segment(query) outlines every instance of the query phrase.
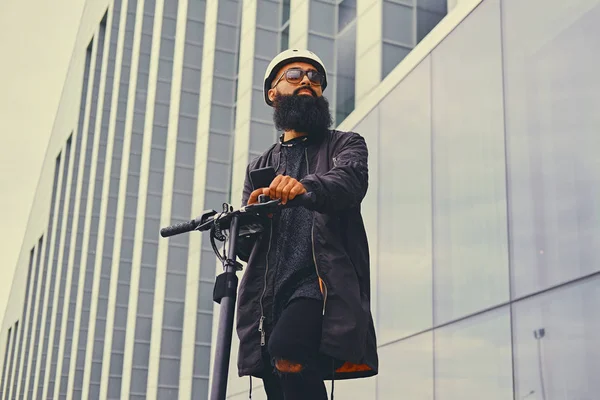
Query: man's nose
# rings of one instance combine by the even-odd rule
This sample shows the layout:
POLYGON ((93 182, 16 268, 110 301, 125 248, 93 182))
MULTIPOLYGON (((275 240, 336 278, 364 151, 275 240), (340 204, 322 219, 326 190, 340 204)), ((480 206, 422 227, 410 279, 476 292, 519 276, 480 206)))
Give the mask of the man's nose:
POLYGON ((307 75, 305 74, 300 84, 302 85, 306 85, 310 86, 310 81, 307 75))

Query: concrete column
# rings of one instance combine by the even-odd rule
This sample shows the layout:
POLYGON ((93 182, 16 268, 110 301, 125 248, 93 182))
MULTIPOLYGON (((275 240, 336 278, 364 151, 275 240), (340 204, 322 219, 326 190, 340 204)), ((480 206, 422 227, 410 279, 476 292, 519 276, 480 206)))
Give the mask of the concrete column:
MULTIPOLYGON (((256 17, 257 5, 256 0, 249 0, 244 2, 242 15, 240 45, 238 82, 237 95, 237 103, 232 174, 232 180, 231 203, 238 204, 242 196, 246 167, 249 161, 250 127, 250 121, 252 110, 252 93, 254 70, 254 60, 256 17)), ((258 75, 263 71, 257 71, 258 75)))
POLYGON ((355 104, 355 108, 360 107, 361 103, 370 92, 381 82, 382 76, 382 24, 383 2, 380 0, 357 0, 357 28, 356 47, 355 104))
MULTIPOLYGON (((144 131, 148 133, 143 138, 140 175, 133 256, 132 265, 128 315, 127 322, 124 356, 123 365, 123 374, 120 399, 130 398, 130 390, 132 373, 134 345, 138 305, 138 299, 145 223, 146 207, 150 169, 150 160, 153 124, 159 60, 160 42, 164 5, 164 1, 156 1, 154 13, 153 37, 150 61, 147 99, 144 126, 144 131)), ((153 321, 158 317, 154 312, 153 321)), ((128 120, 133 116, 130 113, 128 120)), ((143 18, 142 12, 139 17, 143 18)))
MULTIPOLYGON (((200 99, 199 103, 194 174, 194 183, 191 210, 198 213, 215 205, 204 205, 205 201, 210 132, 210 124, 212 108, 215 52, 217 28, 218 6, 218 1, 206 1, 205 18, 201 77, 200 82, 200 99)), ((181 365, 179 382, 179 399, 186 399, 195 398, 193 390, 196 350, 197 300, 199 293, 200 266, 203 240, 205 239, 205 234, 189 234, 187 269, 187 275, 182 343, 181 365)))
MULTIPOLYGON (((84 375, 82 391, 82 398, 85 399, 96 396, 89 393, 94 351, 96 322, 97 318, 101 277, 103 266, 104 246, 110 186, 115 134, 115 125, 119 95, 123 47, 125 35, 125 25, 127 18, 127 0, 122 0, 120 7, 120 19, 118 23, 117 48, 115 56, 115 64, 111 103, 110 119, 108 129, 106 154, 105 159, 103 184, 98 233, 96 252, 91 304, 90 308, 89 325, 87 341, 86 357, 84 367, 84 375)), ((111 8, 111 21, 116 13, 114 1, 111 8)), ((112 30, 113 22, 109 22, 106 28, 112 30)), ((108 327, 105 323, 105 338, 108 331, 108 327)), ((111 310, 107 304, 107 312, 111 310)), ((114 39, 109 38, 109 42, 114 39)), ((101 122, 102 118, 97 118, 101 122)), ((114 308, 112 310, 114 316, 114 308)))
POLYGON ((308 48, 309 13, 309 0, 290 0, 290 25, 289 48, 295 48, 304 49, 308 48))
MULTIPOLYGON (((183 62, 187 16, 188 2, 182 0, 178 3, 177 16, 177 25, 175 41, 173 64, 173 72, 171 86, 171 92, 165 162, 160 227, 171 225, 173 189, 176 158, 178 128, 181 91, 183 62)), ((161 356, 161 349, 165 292, 165 286, 167 271, 167 262, 169 242, 164 239, 159 239, 158 246, 154 300, 152 325, 151 344, 149 357, 147 399, 157 399, 157 394, 161 356)), ((161 37, 159 33, 156 37, 161 37)), ((160 43, 160 39, 155 42, 160 43)))
MULTIPOLYGON (((128 180, 128 169, 131 145, 134 101, 137 83, 137 76, 143 15, 144 0, 139 0, 136 5, 136 17, 131 57, 130 76, 129 86, 127 95, 128 99, 124 132, 117 205, 115 230, 114 235, 114 246, 112 250, 112 260, 110 284, 107 309, 106 331, 102 359, 102 372, 100 386, 100 399, 108 399, 108 389, 110 370, 112 345, 119 272, 121 264, 121 249, 127 186, 128 180)), ((112 105, 114 112, 111 116, 116 121, 122 64, 124 42, 129 5, 127 0, 124 0, 121 13, 121 25, 119 31, 119 42, 118 46, 115 79, 115 92, 112 105)), ((114 122, 111 122, 111 132, 114 131, 114 122)), ((122 371, 129 376, 131 371, 122 371)), ((110 134, 111 139, 115 134, 110 134)))

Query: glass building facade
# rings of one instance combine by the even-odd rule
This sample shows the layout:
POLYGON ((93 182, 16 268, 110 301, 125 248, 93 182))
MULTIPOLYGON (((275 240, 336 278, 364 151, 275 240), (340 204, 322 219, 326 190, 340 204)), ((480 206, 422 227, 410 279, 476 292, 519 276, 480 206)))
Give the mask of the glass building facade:
MULTIPOLYGON (((335 396, 344 399, 596 399, 600 391, 600 312, 600 161, 597 111, 600 107, 600 0, 462 0, 447 14, 447 0, 218 0, 89 0, 41 177, 0 336, 0 399, 207 399, 218 312, 212 300, 214 277, 220 270, 209 242, 197 234, 159 240, 159 227, 188 220, 207 208, 219 209, 223 202, 239 205, 246 164, 277 139, 270 111, 262 99, 262 78, 269 60, 283 48, 307 47, 321 55, 330 73, 330 85, 326 91, 337 126, 363 134, 369 147, 370 186, 362 208, 370 244, 373 313, 378 337, 380 374, 373 378, 335 382, 335 396)), ((249 378, 237 378, 237 341, 233 340, 228 399, 248 399, 249 378)), ((254 381, 253 400, 266 398, 260 382, 254 381)))

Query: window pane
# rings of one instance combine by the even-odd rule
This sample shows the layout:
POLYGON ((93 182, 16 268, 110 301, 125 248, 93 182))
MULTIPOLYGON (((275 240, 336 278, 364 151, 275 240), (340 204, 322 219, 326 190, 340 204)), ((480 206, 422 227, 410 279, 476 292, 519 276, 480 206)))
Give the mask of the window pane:
MULTIPOLYGON (((192 386, 192 399, 202 399, 207 398, 209 385, 208 379, 194 378, 192 386)), ((247 397, 247 393, 243 393, 244 399, 247 397)), ((257 394, 260 393, 260 390, 256 390, 257 394)), ((254 398, 254 392, 253 395, 254 398)))
POLYGON ((259 122, 251 121, 250 131, 250 140, 249 149, 262 153, 274 143, 276 139, 276 133, 273 125, 271 125, 259 122))
POLYGON ((230 155, 231 151, 230 136, 215 133, 211 133, 209 140, 209 149, 208 151, 211 156, 221 160, 229 160, 230 155))
POLYGON ((253 89, 252 94, 252 117, 259 119, 263 121, 268 122, 272 121, 273 117, 273 109, 265 103, 264 98, 264 94, 262 90, 253 89))
POLYGON ((339 36, 336 46, 337 48, 337 82, 336 89, 337 93, 336 100, 336 110, 337 114, 336 121, 339 123, 354 110, 355 100, 355 79, 356 57, 356 24, 346 30, 343 34, 339 36))
POLYGON ((510 222, 514 296, 521 296, 600 270, 600 161, 597 111, 600 107, 600 53, 590 50, 600 48, 600 5, 595 1, 551 2, 552 6, 542 0, 522 2, 506 0, 503 7, 504 52, 505 57, 507 154, 509 165, 510 222))
POLYGON ((513 313, 516 390, 518 399, 534 391, 536 398, 592 399, 592 394, 600 394, 600 382, 597 378, 600 374, 600 348, 598 344, 598 333, 600 329, 600 314, 597 309, 600 299, 600 278, 596 278, 549 292, 515 304, 513 313))
POLYGON ((266 57, 270 58, 275 56, 278 52, 278 32, 268 31, 263 29, 257 28, 255 34, 255 54, 259 56, 266 57))
POLYGON ((281 32, 281 36, 280 41, 281 39, 280 46, 280 51, 283 51, 289 48, 289 25, 281 32))
POLYGON ((258 0, 257 3, 257 13, 256 11, 257 24, 261 26, 273 28, 277 28, 279 25, 279 20, 280 6, 277 2, 265 0, 258 0))
POLYGON ((237 28, 221 24, 217 24, 216 44, 219 48, 228 50, 235 51, 237 47, 237 28))
POLYGON ((225 133, 230 133, 231 129, 231 125, 233 120, 233 109, 230 107, 226 107, 213 104, 212 106, 211 113, 210 129, 219 131, 225 133))
POLYGON ((383 39, 386 39, 410 46, 414 46, 413 32, 414 20, 412 7, 398 4, 387 1, 383 1, 383 39))
POLYGON ((312 51, 319 55, 325 66, 328 71, 334 66, 334 57, 335 51, 334 40, 312 34, 308 34, 308 48, 312 51))
POLYGON ((240 4, 235 0, 222 0, 218 2, 219 9, 218 7, 218 19, 221 21, 228 22, 233 24, 237 24, 237 17, 238 11, 240 4))
POLYGON ((213 317, 211 314, 197 313, 196 328, 196 342, 209 343, 211 342, 212 330, 213 317))
POLYGON ((435 331, 435 400, 476 399, 484 398, 488 400, 507 400, 513 398, 511 339, 509 307, 504 307, 497 310, 453 324, 435 331))
MULTIPOLYGON (((205 361, 210 359, 210 346, 196 346, 196 359, 205 361)), ((209 376, 209 363, 205 362, 196 362, 194 368, 194 375, 209 376)))
POLYGON ((189 43, 185 43, 184 50, 184 64, 193 67, 200 68, 202 63, 202 53, 203 51, 202 46, 195 44, 189 43))
POLYGON ((427 58, 408 75, 381 104, 380 150, 380 176, 381 182, 379 200, 380 211, 379 242, 379 296, 381 300, 379 306, 379 342, 384 343, 432 327, 432 228, 431 205, 431 154, 430 59, 427 58))
POLYGON ((420 42, 444 17, 446 13, 440 13, 424 10, 420 8, 417 8, 417 42, 420 42))
POLYGON ((166 356, 179 358, 181 356, 182 346, 182 332, 167 329, 163 329, 162 334, 161 355, 166 356))
MULTIPOLYGON (((433 400, 434 385, 433 380, 433 332, 429 332, 383 347, 379 348, 380 360, 379 370, 378 399, 398 399, 401 392, 400 398, 415 400, 433 400)), ((371 397, 360 397, 366 399, 371 397)))
POLYGON ((207 161, 207 168, 206 185, 209 187, 226 191, 229 186, 229 168, 228 164, 224 164, 211 161, 207 161))
POLYGON ((432 56, 433 185, 434 267, 435 313, 434 322, 438 324, 509 300, 506 208, 505 167, 499 9, 499 1, 488 1, 483 3, 438 46, 432 56))
POLYGON ((161 385, 178 386, 179 382, 179 378, 180 362, 177 360, 167 359, 161 358, 160 362, 159 375, 159 379, 158 384, 161 385))
POLYGON ((321 33, 329 35, 333 35, 336 33, 335 28, 335 18, 336 6, 333 4, 329 4, 316 0, 314 1, 310 1, 310 6, 309 29, 321 33))
POLYGON ((236 58, 234 54, 225 51, 215 50, 215 66, 214 68, 216 72, 221 75, 231 76, 235 75, 236 71, 235 71, 237 63, 236 62, 236 58))
POLYGON ((342 0, 339 5, 338 10, 338 32, 344 29, 345 25, 346 26, 356 18, 356 14, 357 0, 342 0))
POLYGON ((447 12, 448 4, 448 0, 417 0, 418 7, 424 9, 444 14, 447 12))
POLYGON ((217 77, 213 77, 213 100, 224 104, 231 105, 234 103, 235 99, 234 100, 235 95, 234 91, 235 85, 235 81, 217 77))
POLYGON ((384 42, 382 46, 382 78, 386 77, 390 73, 409 53, 411 49, 407 47, 403 47, 396 45, 384 42))

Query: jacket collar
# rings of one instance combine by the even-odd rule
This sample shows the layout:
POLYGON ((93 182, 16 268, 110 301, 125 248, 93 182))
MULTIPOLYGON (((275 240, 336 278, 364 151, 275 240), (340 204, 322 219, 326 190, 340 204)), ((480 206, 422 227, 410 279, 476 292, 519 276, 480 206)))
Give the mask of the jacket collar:
MULTIPOLYGON (((277 175, 284 173, 285 169, 285 165, 281 161, 281 153, 282 147, 286 147, 283 143, 283 133, 282 133, 273 148, 271 154, 272 160, 272 164, 276 171, 277 175)), ((306 138, 308 145, 309 156, 313 152, 315 147, 319 147, 322 143, 321 141, 327 140, 327 135, 326 136, 319 141, 313 139, 309 137, 306 138)), ((329 130, 328 135, 331 135, 331 130, 329 130)))

